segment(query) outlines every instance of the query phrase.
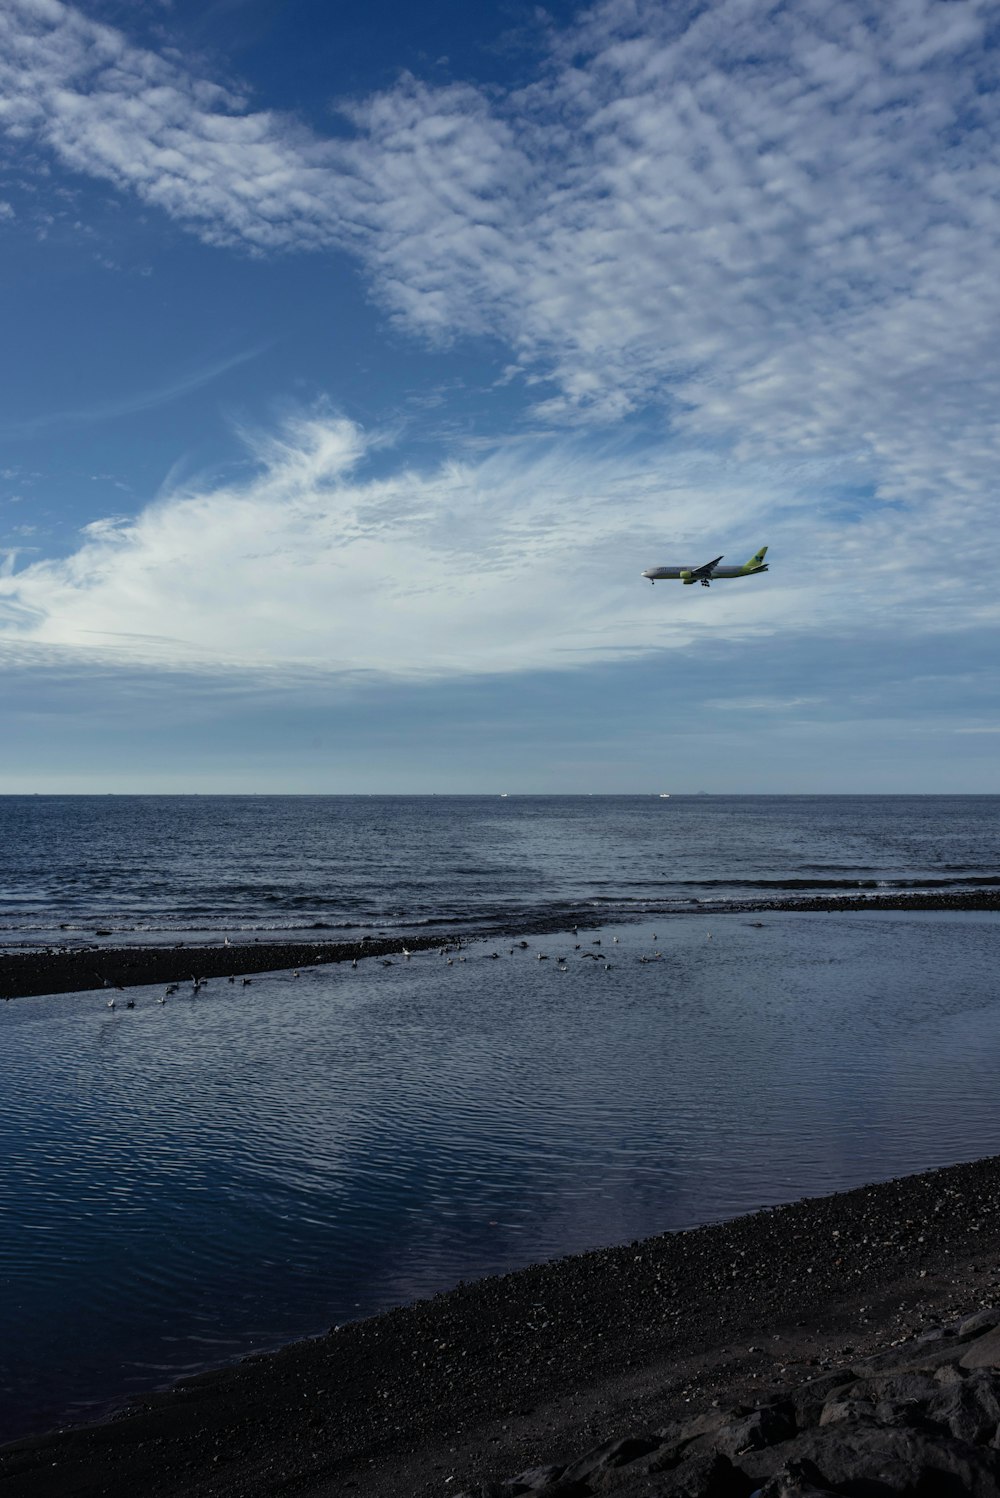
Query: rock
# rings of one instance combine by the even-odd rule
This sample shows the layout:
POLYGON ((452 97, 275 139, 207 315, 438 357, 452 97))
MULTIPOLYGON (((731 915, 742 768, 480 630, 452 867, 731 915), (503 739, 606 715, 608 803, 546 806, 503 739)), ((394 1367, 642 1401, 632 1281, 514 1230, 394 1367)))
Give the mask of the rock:
POLYGON ((1000 1325, 1000 1308, 985 1308, 959 1322, 957 1330, 957 1336, 959 1340, 964 1341, 1000 1325))
MULTIPOLYGON (((810 1461, 822 1476, 822 1484, 848 1493, 890 1495, 959 1495, 963 1498, 997 1498, 1000 1491, 1000 1460, 997 1453, 916 1429, 887 1429, 872 1419, 869 1423, 857 1422, 806 1432, 796 1437, 781 1454, 783 1461, 810 1461)), ((777 1452, 766 1452, 747 1459, 744 1464, 752 1476, 756 1474, 765 1479, 775 1474, 766 1471, 765 1458, 773 1460, 777 1452)))
POLYGON ((886 1372, 858 1382, 851 1391, 852 1397, 867 1399, 873 1404, 886 1402, 903 1405, 918 1405, 938 1394, 941 1390, 933 1377, 923 1373, 905 1372, 894 1374, 886 1372))
POLYGON ((851 1398, 849 1399, 832 1399, 824 1406, 819 1419, 819 1427, 825 1427, 847 1421, 862 1419, 872 1419, 873 1407, 869 1401, 851 1398))
POLYGON ((701 1452, 693 1456, 659 1480, 655 1489, 656 1498, 749 1498, 754 1485, 739 1468, 734 1467, 727 1457, 720 1453, 701 1452))
POLYGON ((548 1465, 529 1469, 508 1480, 504 1486, 508 1495, 529 1492, 536 1492, 557 1481, 563 1475, 564 1467, 557 1465, 548 1465))
POLYGON ((991 1367, 1000 1368, 1000 1325, 972 1342, 968 1349, 960 1359, 960 1366, 967 1369, 987 1368, 991 1367))
POLYGON ((925 1330, 917 1336, 916 1341, 920 1345, 938 1343, 944 1340, 949 1334, 943 1327, 932 1327, 925 1330))
POLYGON ((793 1407, 797 1424, 801 1428, 818 1423, 823 1409, 829 1397, 836 1391, 844 1391, 855 1382, 854 1375, 849 1371, 839 1370, 811 1380, 790 1392, 789 1401, 793 1407))
POLYGON ((751 1450, 759 1450, 785 1440, 795 1434, 796 1426, 793 1407, 788 1402, 761 1407, 733 1423, 723 1426, 711 1439, 714 1449, 731 1458, 751 1450))
POLYGON ((822 1474, 808 1459, 787 1463, 761 1488, 750 1498, 837 1498, 832 1489, 825 1485, 822 1474))
POLYGON ((988 1442, 993 1438, 1000 1423, 1000 1400, 997 1393, 1000 1382, 985 1370, 978 1370, 966 1380, 940 1390, 926 1405, 925 1411, 928 1419, 945 1426, 956 1439, 979 1444, 988 1442))
POLYGON ((596 1474, 603 1470, 620 1468, 656 1450, 661 1444, 656 1438, 648 1436, 628 1436, 621 1439, 604 1443, 588 1452, 576 1462, 561 1470, 561 1481, 565 1483, 580 1482, 592 1482, 596 1474))

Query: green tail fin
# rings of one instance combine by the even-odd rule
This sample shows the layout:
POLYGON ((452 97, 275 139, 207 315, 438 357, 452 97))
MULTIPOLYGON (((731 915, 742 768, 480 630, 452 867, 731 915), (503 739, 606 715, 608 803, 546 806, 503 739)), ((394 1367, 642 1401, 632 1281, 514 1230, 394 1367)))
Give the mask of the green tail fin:
POLYGON ((742 571, 745 573, 753 572, 763 565, 763 560, 769 547, 764 546, 743 566, 742 571))

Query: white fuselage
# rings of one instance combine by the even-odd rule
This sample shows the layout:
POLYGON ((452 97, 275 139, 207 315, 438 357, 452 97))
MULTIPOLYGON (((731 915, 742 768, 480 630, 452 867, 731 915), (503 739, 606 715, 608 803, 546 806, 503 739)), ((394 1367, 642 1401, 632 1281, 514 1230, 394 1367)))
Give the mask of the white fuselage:
POLYGON ((657 567, 646 570, 641 575, 651 581, 662 580, 679 580, 689 583, 699 581, 705 578, 712 580, 727 579, 748 576, 768 570, 766 564, 750 570, 737 566, 716 567, 707 573, 695 567, 657 567))

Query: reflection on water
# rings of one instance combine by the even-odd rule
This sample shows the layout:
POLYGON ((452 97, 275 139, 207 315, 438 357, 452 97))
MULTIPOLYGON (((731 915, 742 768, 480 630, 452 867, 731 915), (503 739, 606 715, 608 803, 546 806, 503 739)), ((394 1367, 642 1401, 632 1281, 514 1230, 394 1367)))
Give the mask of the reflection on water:
POLYGON ((677 917, 648 926, 533 939, 528 951, 491 943, 470 948, 463 963, 426 952, 401 960, 256 977, 249 987, 221 982, 156 1003, 160 990, 135 989, 136 1009, 107 1009, 107 993, 19 1001, 0 1010, 0 1042, 6 1094, 0 1129, 4 1210, 0 1219, 0 1405, 5 1436, 63 1418, 81 1418, 96 1403, 479 1276, 581 1249, 726 1217, 758 1206, 1000 1151, 1000 1117, 995 1084, 1000 1018, 995 986, 1000 924, 992 915, 864 915, 677 917))

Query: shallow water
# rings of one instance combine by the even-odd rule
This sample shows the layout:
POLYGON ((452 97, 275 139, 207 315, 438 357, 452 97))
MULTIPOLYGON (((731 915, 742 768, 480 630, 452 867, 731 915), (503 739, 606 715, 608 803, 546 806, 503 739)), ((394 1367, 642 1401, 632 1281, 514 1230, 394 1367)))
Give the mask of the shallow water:
POLYGON ((0 1124, 4 1203, 0 1223, 0 1428, 5 1436, 87 1414, 126 1393, 480 1276, 575 1251, 730 1216, 763 1205, 1000 1151, 996 1059, 1000 1051, 1000 919, 990 914, 865 914, 676 916, 650 923, 532 939, 529 951, 480 942, 450 964, 437 954, 255 977, 248 987, 217 981, 157 1004, 158 989, 133 989, 136 1008, 108 1010, 106 992, 22 1000, 0 1007, 0 1042, 6 1093, 0 1124))

